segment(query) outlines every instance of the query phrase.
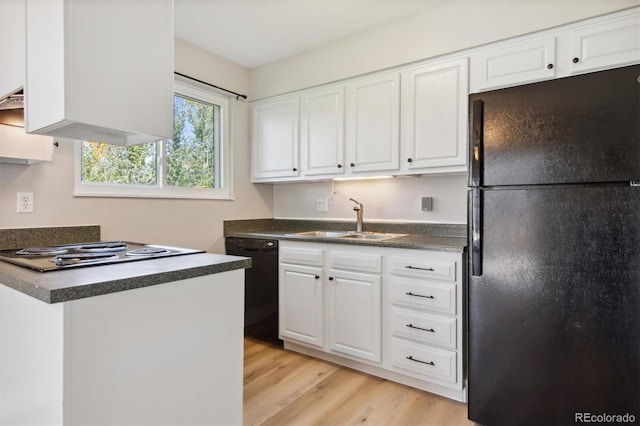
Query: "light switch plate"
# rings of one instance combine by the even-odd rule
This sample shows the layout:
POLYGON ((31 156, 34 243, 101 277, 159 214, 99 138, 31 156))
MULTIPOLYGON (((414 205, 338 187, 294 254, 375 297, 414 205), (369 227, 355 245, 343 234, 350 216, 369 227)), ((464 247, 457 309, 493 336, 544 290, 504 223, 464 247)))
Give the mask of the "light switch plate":
POLYGON ((433 209, 433 197, 422 197, 421 200, 421 210, 424 211, 432 211, 433 209))

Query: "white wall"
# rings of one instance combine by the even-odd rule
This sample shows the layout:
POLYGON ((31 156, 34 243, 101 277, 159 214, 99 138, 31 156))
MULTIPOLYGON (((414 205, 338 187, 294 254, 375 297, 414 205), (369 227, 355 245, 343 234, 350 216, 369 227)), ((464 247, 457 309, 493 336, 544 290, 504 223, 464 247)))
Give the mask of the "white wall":
MULTIPOLYGON (((101 225, 103 238, 177 245, 219 252, 224 252, 222 221, 227 219, 272 217, 273 203, 272 187, 250 184, 249 110, 247 101, 236 101, 234 97, 230 102, 232 118, 231 137, 234 160, 235 201, 156 199, 88 198, 73 197, 74 150, 72 140, 60 140, 60 147, 55 150, 53 162, 26 166, 0 163, 0 228, 94 224, 101 225), (33 214, 16 214, 16 195, 18 191, 34 192, 35 210, 33 214)), ((175 50, 175 67, 177 71, 240 93, 246 93, 249 89, 248 70, 176 39, 175 50)))
MULTIPOLYGON (((459 0, 422 14, 359 34, 342 40, 250 71, 250 98, 256 99, 289 92, 445 54, 569 23, 639 5, 639 0, 459 0)), ((378 181, 340 184, 340 191, 363 202, 365 206, 365 218, 381 220, 408 220, 430 222, 466 223, 466 178, 458 176, 395 179, 383 182, 378 181), (429 213, 418 210, 421 196, 434 196, 434 211, 429 213)), ((330 184, 309 183, 305 184, 274 185, 274 216, 281 218, 319 218, 350 219, 355 218, 349 203, 341 200, 331 203, 329 212, 316 212, 316 199, 326 196, 330 184)))
POLYGON ((332 220, 337 219, 347 219, 355 221, 354 203, 348 200, 353 197, 364 205, 364 221, 397 221, 466 224, 466 173, 447 176, 417 177, 405 177, 375 180, 357 181, 340 181, 334 183, 335 195, 329 199, 328 212, 317 212, 316 201, 328 197, 332 189, 331 182, 279 184, 274 187, 274 217, 279 218, 311 218, 332 220), (421 211, 421 197, 433 197, 433 210, 429 212, 421 211))

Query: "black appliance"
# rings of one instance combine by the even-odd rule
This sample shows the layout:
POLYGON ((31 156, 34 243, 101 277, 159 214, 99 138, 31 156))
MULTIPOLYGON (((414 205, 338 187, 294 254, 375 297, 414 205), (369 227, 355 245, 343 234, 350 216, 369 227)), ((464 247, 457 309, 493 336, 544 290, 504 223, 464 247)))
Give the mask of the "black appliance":
POLYGON ((278 323, 278 240, 228 237, 225 241, 227 254, 248 257, 252 259, 251 268, 245 270, 245 335, 282 346, 282 342, 279 338, 278 323))
POLYGON ((470 95, 469 245, 470 261, 468 288, 468 382, 469 418, 484 425, 562 425, 592 422, 638 424, 640 415, 640 65, 470 95))
POLYGON ((200 250, 118 241, 99 241, 41 247, 31 247, 15 250, 0 250, 0 260, 43 272, 47 272, 71 268, 95 266, 117 263, 145 260, 199 253, 205 252, 200 250))

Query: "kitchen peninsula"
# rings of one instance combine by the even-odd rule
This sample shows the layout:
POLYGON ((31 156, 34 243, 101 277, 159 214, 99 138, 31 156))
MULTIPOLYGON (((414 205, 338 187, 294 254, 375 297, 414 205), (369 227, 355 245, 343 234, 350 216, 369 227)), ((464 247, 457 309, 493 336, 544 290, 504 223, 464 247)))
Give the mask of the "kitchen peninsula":
POLYGON ((242 380, 244 269, 251 266, 248 258, 204 253, 42 273, 0 261, 0 335, 0 424, 242 424, 242 380))

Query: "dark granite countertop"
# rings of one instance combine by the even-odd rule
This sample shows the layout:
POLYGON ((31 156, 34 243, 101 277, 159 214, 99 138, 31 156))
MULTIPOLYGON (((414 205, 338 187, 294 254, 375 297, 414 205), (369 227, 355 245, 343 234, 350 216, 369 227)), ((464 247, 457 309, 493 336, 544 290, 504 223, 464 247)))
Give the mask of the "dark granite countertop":
POLYGON ((252 261, 248 258, 206 253, 179 256, 82 268, 74 268, 43 273, 0 261, 0 283, 47 303, 56 303, 96 296, 175 281, 250 267, 252 261))
POLYGON ((466 225, 449 225, 414 223, 365 223, 364 231, 370 231, 407 234, 405 236, 384 240, 366 240, 296 236, 291 234, 301 232, 322 230, 351 231, 355 228, 353 222, 267 219, 259 219, 255 220, 235 221, 225 221, 224 233, 226 237, 251 238, 270 238, 282 240, 317 242, 337 244, 362 245, 366 246, 461 252, 466 251, 466 225))
MULTIPOLYGON (((42 273, 23 267, 0 261, 0 283, 26 294, 48 303, 57 303, 155 285, 191 278, 251 267, 251 258, 204 253, 171 257, 167 257, 81 268, 73 268, 42 273)), ((29 228, 0 228, 0 249, 11 249, 35 246, 62 244, 100 240, 100 226, 96 225, 29 228)))

